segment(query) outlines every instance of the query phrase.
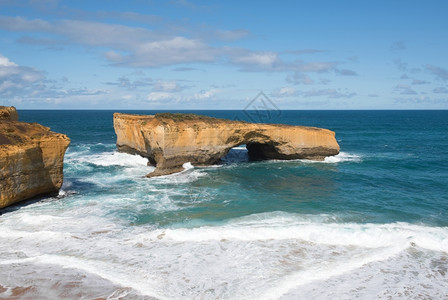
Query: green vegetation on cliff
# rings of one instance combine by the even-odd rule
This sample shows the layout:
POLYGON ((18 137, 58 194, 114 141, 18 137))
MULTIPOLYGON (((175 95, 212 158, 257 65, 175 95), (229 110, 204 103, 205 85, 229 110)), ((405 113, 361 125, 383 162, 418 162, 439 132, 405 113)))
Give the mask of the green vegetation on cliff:
POLYGON ((168 113, 159 113, 155 114, 155 118, 160 119, 170 119, 176 122, 191 120, 212 121, 221 120, 223 119, 219 119, 212 117, 200 115, 188 113, 170 113, 166 112, 168 113))

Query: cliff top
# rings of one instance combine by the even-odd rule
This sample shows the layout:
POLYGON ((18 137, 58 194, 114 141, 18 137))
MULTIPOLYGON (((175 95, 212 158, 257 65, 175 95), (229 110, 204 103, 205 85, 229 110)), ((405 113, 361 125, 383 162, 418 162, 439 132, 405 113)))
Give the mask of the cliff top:
POLYGON ((166 112, 164 113, 157 113, 154 115, 142 115, 134 114, 114 113, 114 116, 124 118, 130 119, 145 120, 143 121, 155 120, 159 121, 163 123, 167 121, 179 122, 194 121, 200 121, 208 123, 227 122, 225 123, 234 122, 242 122, 247 123, 243 121, 234 121, 226 119, 217 118, 189 113, 172 113, 166 112))
POLYGON ((66 136, 58 133, 51 132, 49 128, 42 125, 35 123, 15 122, 0 121, 0 148, 19 145, 26 143, 31 143, 39 141, 42 137, 57 136, 66 136))
POLYGON ((163 119, 170 119, 176 122, 189 121, 191 120, 196 121, 206 121, 210 122, 223 121, 227 121, 229 120, 222 119, 201 115, 194 114, 190 113, 170 113, 166 112, 168 113, 158 113, 154 115, 155 118, 160 120, 163 119))
POLYGON ((267 128, 278 127, 276 128, 285 127, 289 128, 293 127, 316 131, 325 130, 320 128, 314 127, 295 125, 282 124, 260 123, 252 123, 240 120, 233 120, 227 119, 217 118, 189 113, 170 113, 158 113, 154 115, 140 115, 136 114, 114 113, 114 117, 123 119, 139 121, 142 125, 151 124, 155 124, 154 122, 159 122, 165 125, 169 123, 179 125, 176 123, 194 124, 198 122, 209 124, 222 124, 226 125, 239 124, 255 125, 259 126, 262 125, 267 128))

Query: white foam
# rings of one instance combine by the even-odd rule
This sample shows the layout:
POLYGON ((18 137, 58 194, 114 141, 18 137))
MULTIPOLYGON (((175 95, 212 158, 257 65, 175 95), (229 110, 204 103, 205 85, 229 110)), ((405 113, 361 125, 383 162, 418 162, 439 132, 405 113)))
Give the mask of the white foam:
MULTIPOLYGON (((416 271, 433 275, 438 272, 425 257, 434 257, 434 252, 447 256, 448 229, 443 227, 430 227, 405 223, 373 224, 332 223, 335 217, 330 215, 317 216, 282 213, 267 213, 238 218, 220 225, 191 228, 154 229, 153 225, 137 226, 120 225, 111 214, 104 215, 98 210, 107 203, 112 207, 122 205, 104 197, 95 206, 77 205, 68 210, 56 211, 46 207, 52 214, 23 210, 3 215, 0 221, 0 276, 5 279, 17 264, 22 264, 31 270, 35 265, 52 264, 57 274, 59 265, 65 275, 80 274, 70 270, 78 269, 106 279, 122 287, 129 287, 145 296, 172 299, 184 298, 193 299, 246 299, 275 298, 296 293, 303 286, 310 287, 315 286, 331 288, 331 282, 342 288, 347 279, 356 278, 360 269, 364 280, 353 289, 361 287, 380 270, 376 267, 369 271, 365 265, 384 263, 380 269, 390 268, 390 274, 384 274, 385 281, 409 264, 415 265, 416 271), (425 255, 405 255, 414 249, 425 251, 425 255)), ((136 210, 140 209, 138 199, 128 198, 128 204, 136 210)), ((154 186, 144 203, 158 200, 150 197, 158 191, 154 186)), ((369 288, 381 287, 383 283, 369 282, 369 288)), ((437 278, 430 287, 444 285, 437 278)), ((36 273, 26 280, 32 281, 40 276, 36 273)), ((411 279, 410 283, 421 282, 417 279, 411 279)), ((332 299, 330 295, 323 299, 332 299)))
POLYGON ((192 162, 188 162, 184 163, 182 167, 186 170, 192 169, 195 167, 190 163, 192 162))
POLYGON ((145 203, 144 207, 149 208, 150 208, 159 212, 170 211, 178 210, 179 208, 176 204, 172 199, 172 197, 175 193, 174 192, 169 194, 168 193, 164 193, 164 194, 157 193, 153 195, 149 195, 145 197, 145 203))
POLYGON ((188 163, 184 163, 182 167, 185 169, 182 171, 168 175, 153 177, 152 181, 156 183, 173 184, 183 184, 193 182, 197 180, 198 178, 202 177, 207 176, 207 173, 195 168, 190 162, 186 162, 188 163))
POLYGON ((134 167, 143 167, 147 166, 148 160, 141 156, 137 155, 133 155, 114 151, 115 152, 106 152, 98 154, 93 154, 80 157, 77 160, 84 163, 90 163, 99 166, 111 166, 134 167))
POLYGON ((47 230, 28 231, 18 230, 5 229, 0 232, 0 238, 9 239, 33 239, 37 242, 42 242, 54 239, 55 240, 59 239, 63 239, 70 236, 66 233, 64 233, 47 230))
MULTIPOLYGON (((107 263, 96 260, 94 261, 82 259, 70 256, 52 255, 45 255, 35 256, 37 257, 14 261, 14 263, 20 263, 33 261, 44 264, 56 264, 62 266, 63 268, 80 269, 89 273, 97 275, 119 285, 130 287, 144 295, 161 299, 167 299, 163 295, 159 295, 155 290, 151 289, 151 285, 147 283, 151 278, 142 270, 136 274, 141 276, 133 276, 131 281, 123 265, 116 265, 109 262, 107 263)), ((136 270, 132 270, 132 272, 136 272, 136 270)))
POLYGON ((148 161, 145 157, 114 151, 95 154, 83 153, 80 155, 74 156, 66 160, 65 165, 65 181, 61 191, 73 194, 78 191, 70 186, 71 175, 75 177, 77 181, 83 182, 92 183, 99 187, 110 188, 124 181, 134 180, 135 181, 141 179, 156 168, 147 165, 148 161), (82 173, 82 177, 77 177, 82 173))
POLYGON ((62 188, 61 188, 58 193, 58 197, 62 198, 63 197, 64 197, 68 194, 67 191, 66 191, 62 188))
POLYGON ((328 163, 332 163, 351 162, 360 162, 362 161, 362 157, 360 155, 347 153, 345 152, 340 152, 338 155, 326 157, 323 162, 328 163))
POLYGON ((355 162, 357 163, 362 162, 362 157, 361 155, 344 152, 340 152, 340 153, 334 156, 331 156, 325 157, 323 161, 316 161, 304 159, 297 160, 303 162, 308 163, 331 163, 329 164, 348 162, 355 162))
POLYGON ((415 248, 410 248, 388 258, 375 261, 367 261, 356 268, 347 271, 327 278, 310 282, 302 282, 298 281, 296 286, 291 282, 290 286, 292 288, 280 297, 276 297, 276 299, 371 299, 448 299, 448 285, 446 254, 434 252, 425 252, 415 248))
POLYGON ((297 221, 291 223, 291 218, 274 218, 255 222, 239 221, 221 226, 207 226, 196 228, 169 229, 157 230, 151 233, 152 238, 162 235, 167 238, 177 241, 188 242, 196 242, 225 239, 247 241, 274 240, 282 240, 295 239, 320 244, 344 246, 353 246, 370 248, 391 247, 398 245, 415 245, 430 250, 448 252, 448 228, 422 226, 403 223, 381 224, 331 223, 327 224, 297 221))
POLYGON ((305 159, 283 160, 275 159, 264 161, 264 163, 269 163, 269 162, 273 163, 284 162, 288 163, 289 162, 294 162, 294 161, 298 162, 314 164, 314 163, 319 164, 331 164, 349 162, 354 162, 358 163, 363 161, 363 157, 362 155, 344 152, 340 152, 340 153, 334 156, 330 156, 326 157, 321 161, 305 159))
POLYGON ((238 146, 231 148, 233 149, 247 151, 246 145, 240 145, 238 146))
POLYGON ((407 247, 398 245, 392 248, 382 249, 377 253, 358 255, 345 262, 334 262, 317 264, 306 270, 295 272, 284 277, 279 284, 263 292, 261 299, 278 299, 285 294, 294 288, 313 282, 325 280, 360 268, 365 265, 374 262, 387 260, 403 251, 407 247))

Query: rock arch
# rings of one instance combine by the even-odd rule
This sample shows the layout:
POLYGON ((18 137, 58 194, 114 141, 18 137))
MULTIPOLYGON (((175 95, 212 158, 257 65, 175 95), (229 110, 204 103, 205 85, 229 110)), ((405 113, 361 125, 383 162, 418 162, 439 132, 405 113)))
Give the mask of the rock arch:
POLYGON ((151 163, 156 166, 156 171, 147 175, 150 177, 174 173, 183 170, 182 165, 187 162, 197 165, 208 165, 215 164, 228 153, 230 149, 241 144, 246 144, 250 156, 265 159, 302 159, 321 160, 328 156, 339 154, 339 146, 335 138, 335 133, 329 130, 311 127, 283 125, 277 124, 261 124, 233 121, 189 114, 157 114, 153 116, 145 116, 114 113, 114 126, 117 137, 117 147, 120 152, 136 153, 148 158, 151 163))

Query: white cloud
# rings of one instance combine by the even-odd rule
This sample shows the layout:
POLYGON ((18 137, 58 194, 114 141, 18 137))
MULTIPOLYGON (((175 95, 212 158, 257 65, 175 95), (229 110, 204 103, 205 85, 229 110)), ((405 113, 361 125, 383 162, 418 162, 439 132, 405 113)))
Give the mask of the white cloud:
POLYGON ((322 72, 326 72, 333 69, 336 65, 336 63, 332 62, 314 62, 306 63, 300 62, 302 63, 297 64, 297 67, 298 71, 307 72, 318 72, 318 73, 322 72))
POLYGON ((419 97, 403 98, 396 98, 394 102, 398 104, 423 104, 440 105, 444 105, 448 104, 448 99, 446 98, 436 98, 438 99, 431 98, 427 96, 417 96, 419 97))
POLYGON ((253 65, 265 66, 272 67, 272 65, 276 62, 278 58, 276 53, 268 52, 251 52, 253 53, 248 53, 242 56, 237 57, 233 60, 235 63, 239 63, 253 65))
POLYGON ((97 88, 93 89, 84 87, 78 88, 65 88, 57 82, 49 80, 38 70, 28 67, 19 65, 13 62, 8 58, 0 54, 0 96, 4 101, 13 105, 18 104, 28 107, 42 108, 41 104, 52 105, 68 102, 79 104, 84 103, 92 103, 96 101, 98 96, 108 94, 107 90, 97 88))
POLYGON ((6 57, 5 57, 0 54, 0 67, 15 67, 18 65, 16 64, 11 61, 6 57))
POLYGON ((7 90, 12 88, 16 86, 15 85, 12 81, 8 80, 6 80, 1 82, 0 83, 0 94, 1 94, 7 91, 7 90))
POLYGON ((103 89, 98 89, 78 88, 74 88, 72 89, 64 90, 60 90, 58 94, 59 94, 59 97, 68 96, 94 96, 108 93, 108 91, 103 89))
POLYGON ((123 57, 119 63, 130 66, 137 67, 157 67, 181 63, 206 62, 211 62, 215 60, 219 54, 218 50, 211 47, 198 40, 194 40, 178 36, 165 40, 159 40, 140 44, 136 48, 131 50, 132 54, 123 57))
POLYGON ((146 29, 138 27, 132 27, 115 24, 109 24, 97 22, 82 21, 74 20, 63 20, 54 24, 48 32, 70 38, 70 42, 74 42, 90 46, 108 46, 123 50, 127 50, 130 48, 135 47, 140 43, 147 39, 153 39, 158 37, 158 35, 146 29))
POLYGON ((164 100, 164 101, 177 103, 182 102, 188 102, 198 100, 205 100, 210 99, 219 93, 220 89, 211 89, 209 90, 203 90, 199 92, 192 94, 179 94, 179 93, 164 91, 166 92, 158 91, 154 91, 148 94, 147 100, 157 102, 164 100))
POLYGON ((314 89, 307 91, 300 91, 294 88, 295 87, 290 87, 286 86, 274 91, 270 96, 277 97, 287 97, 298 96, 306 98, 312 97, 331 98, 329 99, 350 98, 356 96, 356 93, 347 91, 343 91, 339 89, 334 89, 330 88, 326 89, 314 89))
POLYGON ((0 54, 0 95, 8 97, 15 95, 22 95, 29 92, 30 89, 40 89, 44 82, 45 78, 42 73, 32 68, 20 66, 10 60, 6 57, 0 54))
POLYGON ((171 100, 176 98, 174 94, 173 93, 165 92, 152 92, 148 94, 147 99, 147 100, 156 102, 162 100, 171 100))
POLYGON ((305 97, 325 97, 334 99, 341 98, 351 98, 353 97, 357 94, 353 92, 346 92, 340 91, 336 89, 328 89, 314 90, 314 89, 303 93, 304 98, 305 97))
POLYGON ((176 81, 165 81, 159 80, 154 84, 153 91, 160 91, 171 92, 175 92, 179 91, 183 89, 176 81))
POLYGON ((231 40, 241 38, 249 33, 243 29, 226 31, 209 30, 204 33, 196 33, 192 28, 172 30, 157 30, 123 25, 80 20, 70 20, 48 21, 37 19, 30 20, 20 17, 10 17, 0 16, 0 29, 21 32, 44 33, 48 35, 44 38, 23 37, 19 40, 30 44, 56 47, 77 44, 89 47, 98 47, 107 61, 115 65, 137 67, 158 67, 176 64, 189 63, 208 63, 212 62, 227 63, 240 66, 243 71, 283 72, 287 71, 308 72, 326 72, 335 69, 337 62, 305 62, 300 60, 292 61, 286 61, 280 58, 278 53, 270 51, 263 52, 225 46, 216 47, 205 42, 207 35, 223 40, 231 40))
POLYGON ((294 96, 298 95, 298 91, 295 88, 286 86, 276 90, 272 93, 271 92, 271 96, 276 97, 285 97, 294 96))
POLYGON ((302 72, 310 72, 321 73, 330 71, 335 69, 338 63, 334 62, 307 62, 300 60, 290 61, 282 60, 277 53, 271 52, 253 52, 248 50, 236 49, 227 49, 227 54, 229 57, 231 63, 242 66, 242 71, 257 72, 261 71, 272 72, 285 72, 289 71, 302 72))
POLYGON ((131 79, 125 76, 120 76, 122 77, 118 78, 116 82, 106 82, 105 84, 109 85, 116 86, 130 90, 134 90, 139 88, 142 87, 146 87, 151 86, 154 84, 152 79, 150 78, 140 78, 135 80, 131 80, 131 79))
POLYGON ((120 54, 115 51, 109 50, 111 51, 104 52, 103 55, 106 59, 112 62, 116 62, 117 63, 123 61, 124 58, 123 55, 120 54))
POLYGON ((202 100, 211 98, 216 95, 219 91, 218 89, 210 89, 212 90, 202 91, 198 93, 193 94, 193 96, 189 97, 187 97, 191 100, 202 100))

